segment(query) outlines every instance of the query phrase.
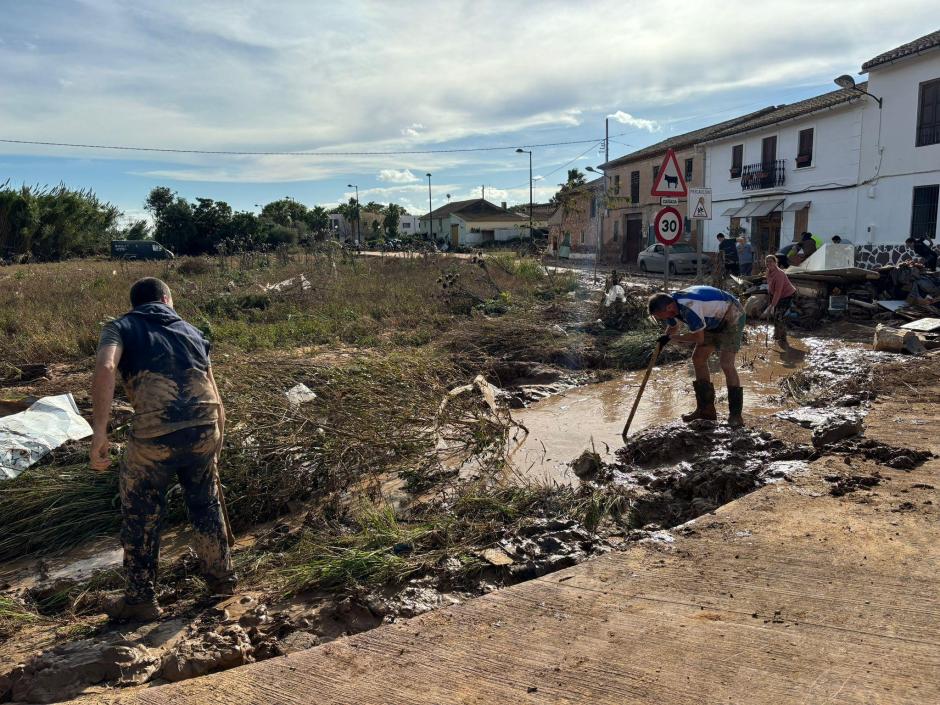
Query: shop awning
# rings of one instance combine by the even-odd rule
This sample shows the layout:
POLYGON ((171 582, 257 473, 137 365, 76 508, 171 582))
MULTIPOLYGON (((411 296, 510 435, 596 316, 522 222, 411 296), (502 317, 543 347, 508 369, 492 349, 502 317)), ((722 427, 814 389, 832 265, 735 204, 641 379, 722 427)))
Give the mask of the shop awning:
POLYGON ((811 204, 811 201, 798 201, 788 204, 784 209, 785 212, 792 212, 801 210, 809 208, 811 204))
POLYGON ((770 199, 746 204, 736 216, 740 218, 754 218, 765 217, 775 210, 783 203, 783 199, 770 199))
POLYGON ((735 217, 740 210, 742 210, 742 206, 733 206, 728 208, 723 212, 722 212, 720 217, 735 217))

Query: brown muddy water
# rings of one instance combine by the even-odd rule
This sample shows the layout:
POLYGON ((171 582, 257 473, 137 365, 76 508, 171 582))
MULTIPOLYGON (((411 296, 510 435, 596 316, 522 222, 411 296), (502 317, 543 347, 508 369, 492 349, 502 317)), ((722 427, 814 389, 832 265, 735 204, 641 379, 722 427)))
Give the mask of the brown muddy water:
MULTIPOLYGON (((585 450, 594 449, 606 463, 611 461, 615 450, 623 445, 621 434, 645 372, 641 370, 624 373, 616 379, 571 389, 513 412, 513 419, 524 425, 529 433, 517 432, 512 458, 515 471, 525 479, 572 484, 578 482, 568 464, 585 450)), ((769 416, 788 407, 779 383, 808 365, 839 353, 870 351, 870 346, 854 331, 844 331, 852 339, 812 337, 791 338, 793 350, 782 352, 769 340, 770 326, 748 326, 748 341, 738 356, 738 369, 745 392, 745 415, 769 416)), ((696 405, 691 384, 694 376, 691 361, 654 367, 631 427, 631 435, 642 429, 676 420, 696 405)), ((715 384, 719 417, 727 415, 727 395, 723 376, 714 356, 711 361, 712 380, 715 384)))

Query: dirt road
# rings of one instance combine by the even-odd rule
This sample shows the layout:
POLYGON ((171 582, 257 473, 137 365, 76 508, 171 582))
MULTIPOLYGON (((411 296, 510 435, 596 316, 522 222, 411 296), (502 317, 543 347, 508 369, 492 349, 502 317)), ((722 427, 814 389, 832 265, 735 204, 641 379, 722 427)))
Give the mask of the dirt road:
MULTIPOLYGON (((940 525, 938 521, 940 461, 932 460, 912 472, 893 470, 855 456, 824 456, 794 481, 770 485, 674 531, 674 541, 644 541, 626 550, 447 609, 288 656, 202 678, 114 697, 120 703, 403 703, 735 703, 940 703, 940 525)), ((924 432, 925 419, 936 419, 940 397, 934 388, 916 410, 901 396, 878 401, 867 421, 868 437, 891 444, 940 451, 936 438, 924 432)))

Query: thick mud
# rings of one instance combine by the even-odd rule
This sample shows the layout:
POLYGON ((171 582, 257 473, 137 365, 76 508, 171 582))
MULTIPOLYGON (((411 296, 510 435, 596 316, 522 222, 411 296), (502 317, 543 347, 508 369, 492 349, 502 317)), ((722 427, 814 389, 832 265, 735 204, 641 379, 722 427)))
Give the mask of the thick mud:
MULTIPOLYGON (((577 482, 569 462, 586 449, 594 449, 606 463, 614 460, 614 453, 622 444, 621 433, 637 393, 645 371, 636 371, 620 375, 614 380, 570 389, 513 413, 513 418, 525 426, 529 434, 518 433, 518 446, 511 455, 515 471, 529 479, 567 483, 577 482)), ((823 388, 856 373, 865 363, 867 353, 862 342, 847 342, 843 339, 813 337, 794 342, 793 350, 783 352, 770 344, 768 326, 753 326, 748 329, 749 339, 738 357, 739 372, 745 391, 745 414, 751 418, 770 416, 795 404, 784 380, 799 375, 799 389, 823 388), (837 369, 823 383, 824 372, 810 374, 807 367, 821 370, 832 360, 838 360, 837 369)), ((648 427, 676 420, 695 405, 692 387, 693 372, 690 362, 654 367, 631 427, 631 434, 648 427)), ((712 360, 713 381, 716 386, 719 414, 727 414, 725 385, 716 360, 712 360)))

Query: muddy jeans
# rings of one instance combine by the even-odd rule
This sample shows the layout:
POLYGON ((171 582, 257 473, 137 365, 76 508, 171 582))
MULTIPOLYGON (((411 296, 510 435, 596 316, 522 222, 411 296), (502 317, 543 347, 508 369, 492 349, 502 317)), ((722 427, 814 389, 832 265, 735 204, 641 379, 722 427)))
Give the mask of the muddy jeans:
POLYGON ((154 598, 160 546, 160 535, 165 512, 167 491, 175 482, 179 482, 195 533, 193 542, 204 574, 211 580, 226 580, 234 575, 215 475, 216 454, 221 439, 217 426, 204 425, 185 429, 154 438, 129 440, 122 460, 119 480, 123 519, 121 538, 124 550, 124 565, 127 579, 126 596, 133 603, 154 598))
POLYGON ((785 342, 787 339, 786 316, 790 309, 794 298, 790 296, 781 298, 775 308, 773 315, 774 337, 774 341, 779 342, 785 342))

